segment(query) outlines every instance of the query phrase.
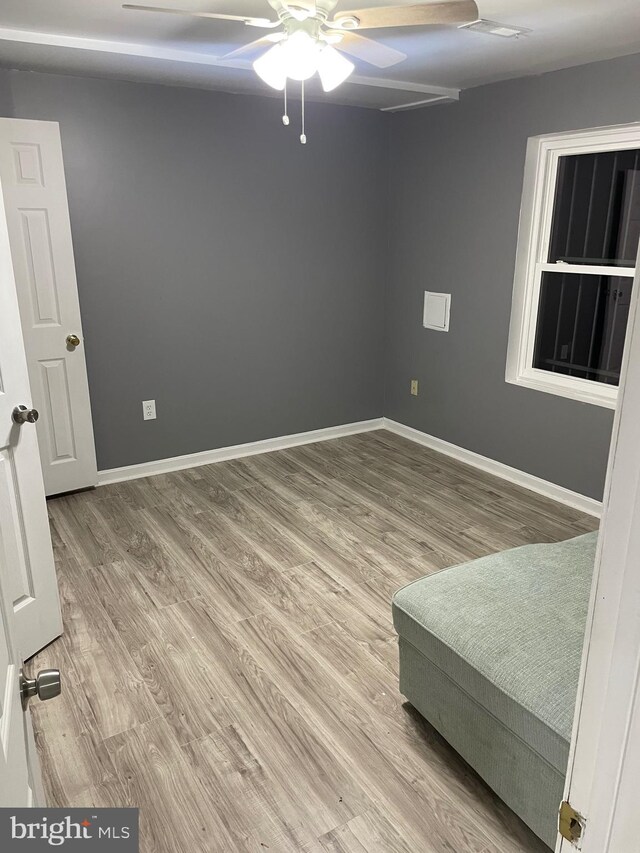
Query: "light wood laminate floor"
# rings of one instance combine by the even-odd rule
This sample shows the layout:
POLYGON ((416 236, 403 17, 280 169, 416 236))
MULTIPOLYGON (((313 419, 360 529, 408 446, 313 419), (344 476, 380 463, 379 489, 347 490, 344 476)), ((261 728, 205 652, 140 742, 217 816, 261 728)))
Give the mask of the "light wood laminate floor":
POLYGON ((50 806, 139 805, 143 853, 227 853, 269 850, 273 853, 479 853, 547 850, 398 693, 396 640, 391 622, 390 595, 402 584, 443 567, 523 543, 565 539, 594 528, 596 520, 390 434, 380 431, 134 481, 51 500, 49 505, 66 633, 33 660, 31 667, 57 665, 65 675, 63 696, 47 703, 31 703, 50 806))

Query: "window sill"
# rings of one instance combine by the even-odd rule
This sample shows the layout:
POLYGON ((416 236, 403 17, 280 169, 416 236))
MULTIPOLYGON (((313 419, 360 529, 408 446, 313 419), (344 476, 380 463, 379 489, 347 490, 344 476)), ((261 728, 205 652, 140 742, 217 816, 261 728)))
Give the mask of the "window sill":
POLYGON ((598 383, 575 378, 567 379, 556 376, 550 378, 542 371, 533 371, 515 376, 506 375, 506 381, 511 384, 563 397, 577 401, 611 409, 615 409, 618 396, 618 388, 609 386, 598 387, 598 383))

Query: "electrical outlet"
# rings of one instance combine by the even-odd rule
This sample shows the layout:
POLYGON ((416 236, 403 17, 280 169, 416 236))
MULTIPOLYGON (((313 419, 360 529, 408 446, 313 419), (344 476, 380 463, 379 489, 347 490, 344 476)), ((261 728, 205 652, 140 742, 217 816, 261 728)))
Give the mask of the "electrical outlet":
POLYGON ((410 387, 410 391, 411 395, 416 396, 418 396, 418 380, 414 378, 411 382, 410 387))
POLYGON ((142 401, 143 413, 143 419, 145 420, 156 419, 156 405, 155 400, 142 401))

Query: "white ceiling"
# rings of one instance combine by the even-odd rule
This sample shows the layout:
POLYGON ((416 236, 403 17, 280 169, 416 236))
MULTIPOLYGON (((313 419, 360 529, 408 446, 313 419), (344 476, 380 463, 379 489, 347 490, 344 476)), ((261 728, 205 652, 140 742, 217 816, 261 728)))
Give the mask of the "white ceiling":
MULTIPOLYGON (((373 107, 393 107, 437 97, 454 96, 458 90, 498 80, 539 73, 640 51, 640 0, 477 0, 481 17, 533 30, 519 39, 504 39, 453 27, 385 29, 365 33, 407 53, 408 60, 384 71, 358 61, 355 80, 322 99, 373 107)), ((220 56, 258 36, 260 32, 236 23, 127 11, 121 9, 121 0, 2 0, 0 7, 0 62, 1 66, 118 77, 242 92, 270 93, 247 64, 243 67, 223 67, 218 61, 220 56)), ((149 3, 180 8, 273 17, 267 0, 140 0, 149 3)), ((361 6, 404 5, 397 0, 339 0, 337 11, 361 6)))

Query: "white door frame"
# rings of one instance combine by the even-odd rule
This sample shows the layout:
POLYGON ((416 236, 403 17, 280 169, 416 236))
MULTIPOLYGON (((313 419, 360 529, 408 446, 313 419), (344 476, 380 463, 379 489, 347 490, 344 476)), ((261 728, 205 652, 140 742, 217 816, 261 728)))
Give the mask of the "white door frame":
MULTIPOLYGON (((601 524, 565 791, 565 799, 586 819, 582 838, 577 846, 586 853, 629 853, 640 848, 640 822, 638 804, 638 789, 640 782, 640 308, 640 270, 636 276, 629 318, 618 405, 615 416, 601 524)), ((559 836, 556 853, 569 853, 577 848, 559 836)))

